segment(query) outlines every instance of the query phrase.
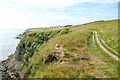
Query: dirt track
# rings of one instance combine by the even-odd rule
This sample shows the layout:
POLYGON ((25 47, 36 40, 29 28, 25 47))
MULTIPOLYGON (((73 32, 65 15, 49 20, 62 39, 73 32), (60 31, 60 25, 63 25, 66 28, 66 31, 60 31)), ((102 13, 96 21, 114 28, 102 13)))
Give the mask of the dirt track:
MULTIPOLYGON (((107 54, 115 60, 118 61, 118 57, 114 55, 102 45, 98 37, 98 33, 95 31, 93 31, 93 35, 95 36, 95 40, 101 49, 107 54)), ((119 60, 120 60, 120 59, 119 58, 119 60)))

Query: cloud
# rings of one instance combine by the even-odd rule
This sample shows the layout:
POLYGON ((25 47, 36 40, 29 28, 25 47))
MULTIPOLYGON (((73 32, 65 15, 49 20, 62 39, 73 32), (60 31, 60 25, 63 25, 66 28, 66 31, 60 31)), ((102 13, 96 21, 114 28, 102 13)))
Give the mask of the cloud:
POLYGON ((51 20, 73 20, 75 18, 72 18, 72 17, 65 14, 38 14, 40 15, 36 15, 34 18, 40 19, 44 20, 42 19, 51 20))
POLYGON ((120 1, 118 0, 103 0, 105 1, 99 0, 10 0, 13 2, 11 3, 17 4, 21 6, 28 7, 40 7, 53 8, 59 8, 63 7, 72 6, 79 3, 88 2, 102 3, 112 3, 120 1))
POLYGON ((90 2, 95 0, 13 0, 20 5, 28 7, 34 7, 32 6, 41 7, 45 7, 49 8, 47 7, 52 8, 50 7, 54 8, 58 8, 62 7, 71 6, 77 3, 84 2, 90 2))
MULTIPOLYGON (((40 26, 47 26, 60 24, 65 23, 65 24, 69 22, 70 23, 72 23, 74 20, 74 23, 79 23, 80 20, 83 21, 88 21, 88 18, 85 18, 77 17, 81 15, 80 14, 76 14, 74 13, 78 11, 79 11, 78 8, 81 9, 81 7, 79 7, 79 5, 77 9, 76 9, 73 7, 75 10, 75 12, 74 12, 71 11, 72 8, 71 7, 77 4, 85 2, 102 3, 115 3, 119 1, 117 0, 103 0, 105 1, 97 0, 0 0, 0 27, 30 27, 35 26, 33 27, 40 26), (65 7, 70 6, 70 12, 67 12, 68 8, 65 7), (64 9, 62 8, 66 9, 65 11, 61 12, 64 9), (54 9, 56 8, 61 8, 63 9, 54 9), (58 10, 59 12, 55 11, 58 10), (44 10, 39 10, 42 9, 44 10), (80 19, 76 19, 77 18, 78 18, 80 19)), ((86 8, 85 6, 85 9, 88 9, 88 7, 86 8)), ((82 9, 81 12, 82 10, 84 14, 84 12, 82 9)), ((87 16, 82 16, 85 17, 87 16)))
POLYGON ((105 1, 101 0, 94 0, 94 2, 99 3, 118 3, 120 1, 118 0, 103 0, 105 1))
POLYGON ((26 16, 20 13, 15 11, 15 10, 12 9, 7 7, 0 7, 0 27, 1 27, 5 26, 3 27, 12 26, 10 27, 16 26, 17 27, 18 26, 19 27, 23 25, 21 24, 25 24, 26 16))
POLYGON ((3 27, 8 27, 8 28, 12 27, 16 28, 15 27, 19 28, 30 27, 40 27, 47 26, 51 26, 51 23, 53 27, 53 23, 50 22, 56 20, 62 20, 60 21, 65 20, 71 20, 75 19, 67 15, 63 14, 57 14, 53 13, 55 14, 51 13, 53 14, 46 13, 42 13, 36 14, 31 13, 27 14, 29 13, 26 14, 21 12, 19 12, 11 8, 7 7, 0 7, 0 28, 3 27))

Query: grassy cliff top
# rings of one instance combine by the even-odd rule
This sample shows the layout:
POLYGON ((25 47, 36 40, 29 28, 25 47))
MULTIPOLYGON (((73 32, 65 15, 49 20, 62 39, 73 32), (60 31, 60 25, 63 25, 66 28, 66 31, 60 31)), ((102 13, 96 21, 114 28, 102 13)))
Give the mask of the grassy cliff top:
POLYGON ((17 59, 22 60, 23 63, 21 65, 22 73, 24 77, 35 78, 62 78, 60 77, 67 78, 117 78, 118 76, 118 65, 116 61, 115 61, 99 48, 99 47, 93 40, 93 31, 97 31, 100 37, 104 40, 107 45, 118 52, 118 20, 110 20, 108 21, 98 21, 80 25, 77 25, 65 27, 42 28, 38 28, 28 29, 29 33, 25 35, 18 45, 18 52, 21 51, 21 52, 22 53, 18 54, 17 59), (54 61, 53 55, 54 55, 55 59, 54 61), (56 45, 58 45, 57 49, 56 45))

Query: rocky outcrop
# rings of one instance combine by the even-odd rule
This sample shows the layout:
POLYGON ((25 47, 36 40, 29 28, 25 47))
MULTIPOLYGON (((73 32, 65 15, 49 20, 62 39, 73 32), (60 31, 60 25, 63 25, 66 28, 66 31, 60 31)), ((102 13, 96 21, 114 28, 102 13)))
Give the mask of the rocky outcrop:
POLYGON ((59 58, 54 51, 53 53, 48 55, 48 56, 45 60, 45 62, 46 64, 51 62, 54 61, 58 61, 59 59, 59 58))
MULTIPOLYGON (((23 42, 20 43, 18 43, 23 45, 21 47, 18 45, 14 54, 9 55, 7 59, 0 62, 0 80, 20 80, 21 74, 20 76, 21 71, 20 67, 22 62, 18 61, 20 60, 22 56, 20 55, 18 56, 19 55, 16 56, 17 53, 22 54, 24 53, 26 48, 25 47, 25 43, 21 43, 23 42), (17 60, 16 58, 17 57, 17 60)), ((25 31, 23 34, 19 34, 16 38, 18 39, 22 39, 24 35, 25 36, 28 32, 29 31, 25 31)))
POLYGON ((57 44, 56 43, 55 50, 50 54, 49 54, 45 60, 45 64, 49 63, 53 61, 57 61, 61 59, 64 55, 64 51, 63 47, 57 44))
POLYGON ((14 62, 16 61, 13 61, 13 63, 11 63, 11 60, 13 60, 12 57, 13 59, 13 54, 10 58, 1 62, 0 63, 0 68, 1 76, 1 80, 20 80, 19 69, 16 69, 19 68, 19 66, 16 67, 18 68, 15 68, 15 64, 18 65, 15 63, 14 62))

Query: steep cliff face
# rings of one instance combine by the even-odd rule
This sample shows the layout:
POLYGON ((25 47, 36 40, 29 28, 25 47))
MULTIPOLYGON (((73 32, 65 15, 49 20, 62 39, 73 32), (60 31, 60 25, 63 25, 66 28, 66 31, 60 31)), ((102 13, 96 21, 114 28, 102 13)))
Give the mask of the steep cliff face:
POLYGON ((28 62, 29 57, 31 57, 37 50, 38 52, 38 49, 42 44, 46 42, 51 38, 56 35, 56 33, 59 33, 59 31, 55 31, 57 32, 55 33, 52 33, 51 31, 49 32, 37 32, 39 33, 35 32, 32 32, 28 34, 21 40, 16 49, 15 54, 15 59, 16 59, 21 62, 28 62))
POLYGON ((50 39, 54 37, 56 34, 60 32, 61 31, 57 31, 51 32, 53 31, 41 32, 35 32, 26 30, 22 35, 21 39, 17 47, 16 48, 15 53, 9 56, 8 59, 5 60, 0 63, 2 64, 0 64, 3 68, 3 74, 4 72, 3 77, 3 79, 7 79, 9 78, 14 79, 18 79, 14 77, 15 78, 10 77, 12 76, 8 74, 13 74, 14 76, 17 72, 20 76, 20 77, 24 77, 24 75, 25 74, 21 73, 25 71, 21 68, 28 65, 29 64, 28 62, 29 58, 30 58, 36 53, 37 53, 38 50, 40 46, 46 42, 50 39))
POLYGON ((52 31, 54 32, 50 31, 46 31, 48 32, 31 32, 25 35, 20 42, 17 47, 15 53, 15 59, 21 63, 20 68, 21 70, 25 65, 26 67, 29 63, 28 62, 31 57, 38 52, 39 48, 46 42, 50 39, 52 38, 60 32, 61 31, 52 31))

